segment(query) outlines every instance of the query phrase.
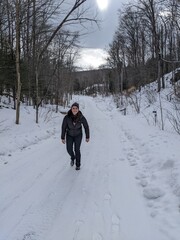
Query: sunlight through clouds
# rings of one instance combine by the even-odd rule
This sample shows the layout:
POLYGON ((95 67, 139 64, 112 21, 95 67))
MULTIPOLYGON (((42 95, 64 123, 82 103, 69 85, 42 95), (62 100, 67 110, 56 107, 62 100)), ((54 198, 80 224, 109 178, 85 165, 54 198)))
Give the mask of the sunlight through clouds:
POLYGON ((105 64, 106 62, 107 54, 105 50, 97 48, 93 49, 89 48, 84 48, 86 49, 81 50, 80 54, 80 58, 77 60, 75 65, 79 67, 84 69, 88 69, 92 68, 96 69, 101 65, 105 64))
POLYGON ((100 10, 102 11, 107 9, 109 0, 96 0, 97 2, 97 4, 100 10))

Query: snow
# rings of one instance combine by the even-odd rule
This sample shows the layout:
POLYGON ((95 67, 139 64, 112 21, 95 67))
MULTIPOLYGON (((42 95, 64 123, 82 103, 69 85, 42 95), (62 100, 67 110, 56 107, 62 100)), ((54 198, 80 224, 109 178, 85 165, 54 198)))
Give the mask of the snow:
MULTIPOLYGON (((21 106, 20 125, 15 125, 15 110, 4 108, 0 109, 0 235, 0 240, 121 240, 178 240, 180 235, 180 159, 179 155, 180 143, 180 137, 166 122, 167 130, 161 131, 160 120, 155 127, 152 111, 156 108, 159 113, 159 107, 155 104, 151 107, 146 107, 148 103, 143 99, 142 104, 143 114, 136 114, 131 107, 127 109, 126 117, 117 109, 112 97, 101 97, 93 98, 85 96, 74 96, 72 101, 79 101, 81 110, 89 122, 91 135, 90 142, 86 143, 84 138, 81 146, 82 166, 80 171, 76 171, 74 167, 70 167, 70 159, 66 151, 66 147, 60 141, 61 125, 64 115, 59 112, 55 113, 55 107, 49 106, 40 110, 39 124, 35 124, 35 110, 31 107, 21 106)), ((163 105, 170 108, 164 96, 163 105)))

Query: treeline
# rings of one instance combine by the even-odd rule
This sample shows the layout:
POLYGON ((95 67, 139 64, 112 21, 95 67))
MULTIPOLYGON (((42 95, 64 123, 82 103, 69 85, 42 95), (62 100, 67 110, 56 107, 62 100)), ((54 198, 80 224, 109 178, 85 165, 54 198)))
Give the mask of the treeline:
MULTIPOLYGON (((97 24, 97 20, 91 11, 88 0, 59 1, 55 0, 0 0, 0 95, 4 95, 9 96, 14 99, 14 108, 18 110, 21 100, 36 107, 36 121, 38 121, 38 108, 42 102, 51 102, 62 106, 75 89, 77 93, 82 82, 81 77, 75 77, 75 70, 74 63, 78 55, 79 43, 79 39, 82 27, 86 27, 88 22, 97 24)), ((102 88, 105 93, 122 92, 132 86, 138 88, 157 79, 157 92, 165 87, 164 74, 180 66, 180 1, 176 0, 138 0, 130 4, 126 5, 118 11, 119 19, 117 30, 114 34, 113 39, 108 48, 108 66, 111 70, 104 76, 106 69, 98 79, 102 79, 102 88)), ((19 117, 19 113, 17 110, 17 124, 19 117)), ((83 76, 84 80, 88 76, 83 76)), ((174 81, 179 79, 171 79, 174 81)), ((84 88, 88 88, 87 84, 84 88)))
MULTIPOLYGON (((74 62, 78 55, 80 33, 89 22, 97 24, 97 22, 86 0, 63 1, 51 0, 0 0, 0 95, 4 95, 13 97, 16 109, 19 108, 20 101, 26 101, 27 104, 35 106, 38 114, 38 106, 44 101, 54 101, 63 104, 65 96, 72 92, 72 85, 70 77, 74 70, 74 62)), ((16 121, 18 124, 18 115, 16 121)))
POLYGON ((139 88, 144 85, 157 79, 158 82, 157 87, 157 91, 159 91, 166 86, 163 76, 166 73, 180 66, 180 1, 176 0, 137 0, 137 1, 127 5, 118 12, 119 19, 117 31, 115 32, 112 43, 109 46, 108 53, 109 51, 109 56, 108 60, 109 64, 117 75, 116 82, 113 82, 113 86, 114 90, 119 89, 121 92, 124 88, 128 88, 132 86, 139 88))

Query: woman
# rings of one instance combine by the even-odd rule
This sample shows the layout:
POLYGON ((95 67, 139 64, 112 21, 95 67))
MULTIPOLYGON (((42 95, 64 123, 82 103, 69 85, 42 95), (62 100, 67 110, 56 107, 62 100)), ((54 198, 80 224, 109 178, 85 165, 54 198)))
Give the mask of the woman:
POLYGON ((80 149, 82 138, 82 125, 84 126, 86 138, 86 142, 89 142, 89 137, 90 139, 89 132, 89 127, 86 119, 83 115, 81 111, 79 111, 79 104, 75 102, 75 103, 72 104, 71 108, 66 115, 63 120, 62 127, 61 139, 63 144, 66 142, 67 151, 71 157, 71 166, 75 165, 74 164, 75 159, 76 161, 76 170, 80 170, 81 162, 81 156, 80 149), (66 140, 65 142, 65 138, 66 136, 66 140))

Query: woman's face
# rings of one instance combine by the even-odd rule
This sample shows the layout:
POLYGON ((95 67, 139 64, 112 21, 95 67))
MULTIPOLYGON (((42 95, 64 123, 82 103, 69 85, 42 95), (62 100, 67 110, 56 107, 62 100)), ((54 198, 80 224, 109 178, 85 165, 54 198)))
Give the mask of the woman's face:
POLYGON ((75 106, 74 105, 71 109, 74 116, 75 115, 78 113, 79 109, 75 106))

